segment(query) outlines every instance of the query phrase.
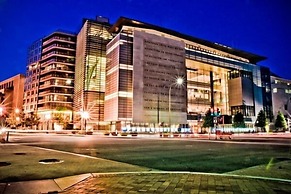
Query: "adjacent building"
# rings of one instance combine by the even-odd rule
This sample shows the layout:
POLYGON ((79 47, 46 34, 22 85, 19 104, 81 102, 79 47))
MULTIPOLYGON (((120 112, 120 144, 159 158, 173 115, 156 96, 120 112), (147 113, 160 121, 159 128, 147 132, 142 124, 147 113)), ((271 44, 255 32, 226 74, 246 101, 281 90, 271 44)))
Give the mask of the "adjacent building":
POLYGON ((42 39, 37 41, 29 48, 28 61, 26 76, 24 99, 24 112, 29 113, 34 112, 40 119, 39 129, 49 129, 62 128, 63 124, 72 122, 73 108, 74 79, 75 69, 76 36, 75 34, 62 31, 56 31, 42 39))
POLYGON ((21 74, 19 74, 7 79, 0 82, 0 117, 4 116, 8 116, 12 117, 7 119, 10 119, 15 118, 16 114, 18 114, 22 111, 23 99, 24 84, 25 80, 25 76, 21 74))
POLYGON ((42 50, 42 39, 35 41, 28 49, 28 53, 26 71, 26 75, 24 89, 24 90, 23 112, 26 114, 35 113, 37 112, 37 107, 39 83, 40 65, 41 56, 42 50))
POLYGON ((286 118, 291 119, 291 80, 288 80, 275 75, 271 75, 271 80, 272 96, 273 110, 275 119, 279 111, 284 114, 286 118))
POLYGON ((87 122, 87 129, 104 129, 107 123, 104 123, 104 107, 105 85, 106 54, 106 46, 113 36, 107 31, 110 26, 108 18, 97 17, 96 20, 88 19, 84 19, 82 27, 77 37, 76 64, 75 72, 74 99, 74 127, 81 129, 85 124, 81 122, 87 122), (85 117, 81 116, 83 115, 88 115, 85 117))

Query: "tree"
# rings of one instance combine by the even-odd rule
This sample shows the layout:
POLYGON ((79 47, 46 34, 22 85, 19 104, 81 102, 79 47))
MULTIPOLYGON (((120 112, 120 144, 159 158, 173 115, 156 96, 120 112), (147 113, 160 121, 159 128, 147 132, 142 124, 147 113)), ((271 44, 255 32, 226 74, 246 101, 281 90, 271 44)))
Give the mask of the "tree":
POLYGON ((205 128, 210 127, 214 127, 213 118, 211 115, 211 111, 209 110, 208 110, 205 115, 204 120, 202 127, 205 128))
POLYGON ((17 128, 15 127, 20 126, 22 121, 19 113, 17 113, 14 111, 12 112, 11 112, 6 120, 8 124, 11 128, 17 128))
POLYGON ((64 112, 68 111, 69 110, 65 107, 60 107, 62 106, 58 107, 57 107, 53 118, 56 123, 61 126, 62 126, 63 130, 64 128, 65 130, 70 122, 70 116, 64 112))
POLYGON ((279 110, 277 116, 275 123, 276 130, 284 128, 282 129, 285 129, 287 128, 287 124, 284 116, 279 110))
POLYGON ((32 112, 28 114, 30 115, 26 117, 25 117, 24 121, 24 125, 26 126, 30 126, 31 127, 39 124, 39 122, 40 118, 33 112, 32 112))
POLYGON ((233 124, 232 124, 234 128, 245 128, 246 126, 245 127, 244 117, 242 113, 238 112, 237 112, 234 117, 233 122, 233 124))
POLYGON ((57 124, 61 125, 63 129, 66 129, 70 121, 70 120, 69 116, 67 116, 61 113, 55 113, 54 117, 54 121, 55 120, 57 124))
POLYGON ((255 126, 260 128, 264 130, 265 130, 265 127, 267 123, 266 121, 266 117, 264 111, 262 110, 261 109, 257 117, 255 124, 255 126))

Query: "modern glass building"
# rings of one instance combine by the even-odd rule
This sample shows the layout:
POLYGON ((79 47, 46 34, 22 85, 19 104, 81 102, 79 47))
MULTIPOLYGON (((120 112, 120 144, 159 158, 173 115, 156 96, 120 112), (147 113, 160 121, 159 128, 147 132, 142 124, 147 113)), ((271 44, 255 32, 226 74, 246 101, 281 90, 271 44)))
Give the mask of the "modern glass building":
POLYGON ((266 58, 261 56, 232 48, 227 46, 193 37, 171 30, 139 21, 121 17, 108 31, 116 36, 107 44, 106 53, 107 60, 106 73, 105 108, 104 116, 106 121, 110 122, 111 130, 129 129, 138 131, 159 130, 161 126, 173 130, 177 130, 186 125, 198 131, 199 121, 210 108, 217 110, 226 115, 233 115, 239 112, 243 113, 247 121, 254 123, 257 113, 264 107, 263 84, 269 80, 262 79, 261 68, 257 63, 266 58), (177 78, 184 78, 184 85, 175 85, 177 78))
POLYGON ((110 26, 108 19, 97 16, 96 20, 86 19, 83 20, 83 25, 77 37, 76 64, 75 75, 74 98, 74 124, 75 128, 83 129, 84 125, 85 121, 87 125, 87 129, 104 129, 106 124, 104 122, 104 108, 105 80, 106 58, 106 46, 112 37, 108 30, 110 26), (82 118, 82 114, 86 112, 87 118, 82 118))
POLYGON ((35 41, 28 49, 28 54, 26 70, 24 93, 23 110, 25 114, 31 113, 37 111, 38 89, 39 83, 40 63, 42 50, 42 39, 35 41))

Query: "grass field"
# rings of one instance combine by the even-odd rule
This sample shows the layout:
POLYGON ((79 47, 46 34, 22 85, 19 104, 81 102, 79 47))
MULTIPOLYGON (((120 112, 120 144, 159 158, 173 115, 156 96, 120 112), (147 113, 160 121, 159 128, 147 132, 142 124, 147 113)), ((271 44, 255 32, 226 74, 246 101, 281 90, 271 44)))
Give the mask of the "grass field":
POLYGON ((0 182, 23 181, 30 180, 49 179, 94 172, 98 172, 102 173, 107 172, 115 172, 138 171, 147 171, 148 169, 123 163, 98 159, 89 158, 63 153, 35 148, 36 147, 17 145, 7 144, 3 145, 3 143, 0 147, 1 151, 0 152, 0 170, 0 182), (58 159, 61 163, 47 164, 43 164, 38 162, 45 159, 58 159), (3 162, 10 163, 10 165, 3 165, 3 162))
POLYGON ((219 173, 224 173, 237 170, 259 165, 268 165, 270 161, 274 163, 279 160, 290 159, 290 146, 259 145, 245 144, 238 144, 216 143, 188 141, 166 140, 166 141, 143 139, 129 139, 113 138, 109 141, 105 138, 93 143, 89 141, 89 142, 81 144, 65 144, 45 145, 43 144, 40 146, 61 150, 84 154, 93 156, 127 163, 154 169, 170 171, 212 172, 219 173))

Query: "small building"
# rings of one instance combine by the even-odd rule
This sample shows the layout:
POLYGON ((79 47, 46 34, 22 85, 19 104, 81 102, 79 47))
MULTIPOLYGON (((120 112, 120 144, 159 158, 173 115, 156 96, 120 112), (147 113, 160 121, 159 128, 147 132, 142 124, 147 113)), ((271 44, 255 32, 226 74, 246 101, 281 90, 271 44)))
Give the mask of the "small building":
POLYGON ((25 77, 23 74, 18 74, 14 76, 0 82, 0 104, 1 110, 0 114, 4 115, 4 114, 8 116, 9 115, 14 111, 18 112, 18 113, 22 110, 23 98, 24 85, 25 77))

